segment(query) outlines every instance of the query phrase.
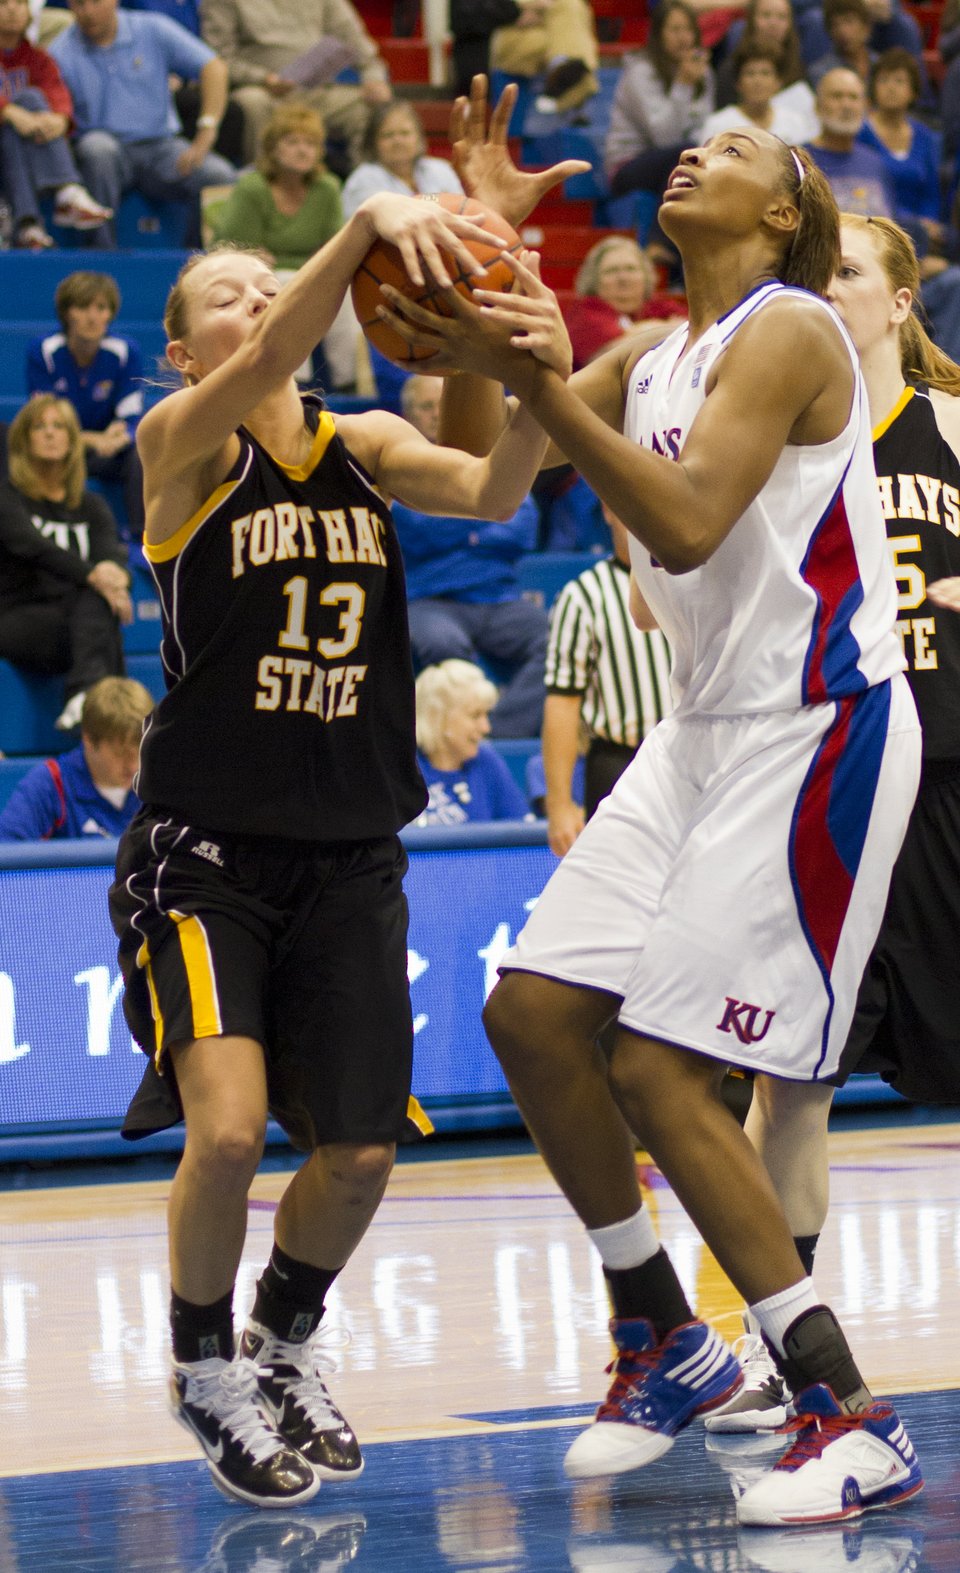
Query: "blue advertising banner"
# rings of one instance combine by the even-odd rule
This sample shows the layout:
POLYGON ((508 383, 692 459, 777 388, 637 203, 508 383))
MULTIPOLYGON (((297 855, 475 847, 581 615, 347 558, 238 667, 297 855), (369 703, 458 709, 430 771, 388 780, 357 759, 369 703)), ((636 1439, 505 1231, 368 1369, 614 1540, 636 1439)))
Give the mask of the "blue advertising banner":
MULTIPOLYGON (((111 867, 0 867, 0 1135, 68 1126, 118 1126, 143 1069, 143 1054, 133 1043, 121 1010, 122 987, 106 903, 111 867)), ((496 968, 556 864, 545 845, 500 846, 411 851, 406 886, 411 912, 408 964, 415 1023, 415 1091, 428 1107, 491 1100, 511 1106, 504 1078, 487 1044, 480 1020, 482 1005, 497 976, 496 968)))
MULTIPOLYGON (((0 848, 0 1157, 81 1156, 94 1151, 139 1151, 115 1135, 142 1071, 143 1055, 132 1041, 121 1010, 121 981, 105 902, 115 850, 111 843, 64 842, 0 848)), ((411 913, 408 960, 415 1029, 414 1089, 440 1130, 484 1129, 520 1121, 481 1026, 481 1008, 497 977, 497 968, 555 867, 542 823, 443 828, 404 833, 411 862, 406 884, 411 913)), ((902 1100, 875 1076, 857 1076, 839 1091, 838 1101, 854 1104, 902 1100)), ((178 1145, 179 1134, 149 1139, 155 1145, 178 1145)))

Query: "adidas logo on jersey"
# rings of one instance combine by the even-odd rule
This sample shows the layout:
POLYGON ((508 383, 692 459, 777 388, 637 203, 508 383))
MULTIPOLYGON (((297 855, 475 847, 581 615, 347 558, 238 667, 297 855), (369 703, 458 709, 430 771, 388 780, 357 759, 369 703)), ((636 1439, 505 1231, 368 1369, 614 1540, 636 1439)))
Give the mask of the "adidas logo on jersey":
POLYGON ((190 848, 192 854, 201 857, 219 867, 223 869, 224 863, 220 853, 220 847, 208 841, 202 841, 190 848))
POLYGON ((652 375, 647 375, 639 380, 636 386, 636 391, 638 395, 644 395, 648 393, 650 389, 652 381, 652 375))

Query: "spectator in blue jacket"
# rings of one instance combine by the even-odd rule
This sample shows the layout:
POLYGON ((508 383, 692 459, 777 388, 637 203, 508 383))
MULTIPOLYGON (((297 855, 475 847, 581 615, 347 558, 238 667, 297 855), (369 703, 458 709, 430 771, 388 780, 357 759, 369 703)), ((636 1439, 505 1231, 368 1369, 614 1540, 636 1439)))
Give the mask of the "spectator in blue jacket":
MULTIPOLYGON (((539 734, 544 700, 544 668, 548 622, 545 609, 522 597, 515 569, 518 559, 536 547, 539 513, 530 496, 512 518, 502 522, 430 516, 394 502, 392 510, 406 567, 411 641, 417 670, 454 658, 472 662, 483 656, 507 672, 491 720, 492 735, 502 737, 525 737, 539 734)), ((438 377, 411 376, 400 391, 403 415, 431 441, 437 441, 442 383, 438 377)))
MULTIPOLYGON (((88 189, 101 204, 117 213, 123 194, 134 187, 155 200, 182 200, 193 205, 191 243, 199 240, 199 192, 206 186, 234 182, 236 168, 212 151, 226 104, 228 77, 227 65, 203 42, 171 18, 149 11, 119 11, 118 0, 69 0, 75 24, 55 38, 50 48, 72 95, 77 138, 74 149, 88 189), (195 136, 189 143, 182 135, 171 92, 170 77, 199 82, 202 103, 195 136)), ((91 232, 93 245, 110 248, 116 244, 112 224, 91 232)))
POLYGON ((421 826, 531 818, 530 805, 503 758, 485 740, 490 731, 489 714, 497 699, 497 689, 478 666, 465 660, 451 659, 422 670, 416 681, 416 730, 419 764, 428 788, 429 802, 415 823, 421 826))
POLYGON ((80 745, 59 757, 42 761, 20 781, 0 814, 0 842, 72 839, 88 836, 119 837, 141 805, 132 787, 139 760, 139 746, 143 722, 153 709, 153 698, 141 683, 122 677, 107 677, 90 687, 83 702, 80 745))
POLYGON ((115 280, 107 274, 83 271, 70 274, 56 288, 54 300, 61 331, 35 338, 28 347, 26 373, 28 394, 52 393, 72 403, 80 423, 88 476, 121 484, 130 532, 142 536, 144 519, 142 472, 135 441, 136 428, 143 413, 142 360, 137 342, 108 331, 120 308, 121 296, 115 280))

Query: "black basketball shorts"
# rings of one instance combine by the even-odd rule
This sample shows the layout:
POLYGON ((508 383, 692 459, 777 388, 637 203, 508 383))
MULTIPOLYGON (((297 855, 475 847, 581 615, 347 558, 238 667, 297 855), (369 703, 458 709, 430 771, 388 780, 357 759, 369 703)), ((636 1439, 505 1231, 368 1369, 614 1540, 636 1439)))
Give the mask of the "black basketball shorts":
POLYGON ((859 991, 853 1024, 841 1060, 841 1082, 854 1071, 876 1071, 906 1097, 918 1102, 960 1104, 960 968, 957 961, 957 935, 960 930, 960 765, 925 764, 921 786, 892 879, 882 926, 859 991))
POLYGON ((397 837, 327 845, 262 838, 241 838, 178 824, 163 815, 144 808, 121 839, 110 905, 125 985, 124 1011, 132 1033, 151 1060, 123 1131, 132 1139, 182 1118, 169 1053, 171 1045, 200 1038, 240 1035, 259 1041, 265 1052, 269 1109, 296 1147, 306 1150, 331 1142, 388 1143, 431 1127, 410 1093, 412 1070, 412 1018, 407 979, 407 906, 402 883, 408 859, 397 837))

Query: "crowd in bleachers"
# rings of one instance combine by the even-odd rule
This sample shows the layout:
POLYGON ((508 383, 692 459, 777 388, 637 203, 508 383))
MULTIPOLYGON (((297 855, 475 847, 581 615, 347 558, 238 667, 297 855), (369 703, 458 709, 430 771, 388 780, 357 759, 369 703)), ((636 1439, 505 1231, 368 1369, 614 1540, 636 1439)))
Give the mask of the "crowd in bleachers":
MULTIPOLYGON (((160 347, 161 288, 136 322, 117 285, 131 246, 180 248, 230 239, 262 247, 285 280, 328 240, 368 194, 382 190, 428 194, 462 190, 444 138, 450 98, 480 69, 521 86, 510 127, 518 157, 531 165, 584 156, 591 167, 543 200, 524 229, 566 314, 578 368, 645 318, 682 319, 686 310, 675 252, 654 221, 659 197, 682 148, 723 130, 755 124, 808 147, 846 210, 894 217, 910 231, 921 261, 924 306, 939 344, 960 360, 960 2, 952 0, 750 0, 746 7, 682 0, 626 9, 610 0, 451 0, 447 84, 431 80, 417 5, 379 0, 360 9, 345 0, 69 0, 66 5, 0 0, 0 247, 64 262, 17 278, 0 305, 10 367, 0 388, 0 708, 0 754, 22 757, 79 744, 83 697, 100 681, 134 670, 157 698, 162 690, 157 607, 138 546, 144 517, 135 427, 145 405, 165 391, 151 363, 160 347)), ((476 818, 485 802, 492 817, 514 817, 532 801, 524 778, 549 694, 581 702, 594 723, 571 734, 566 703, 562 748, 532 792, 538 810, 560 803, 559 822, 573 825, 572 768, 591 741, 629 752, 661 711, 661 651, 642 647, 645 693, 659 693, 627 730, 605 737, 605 709, 584 699, 604 657, 600 648, 559 671, 547 615, 561 583, 610 554, 609 524, 586 485, 569 470, 549 473, 508 523, 429 519, 397 505, 395 516, 408 570, 413 650, 435 712, 420 747, 437 819, 476 818), (439 699, 463 691, 473 719, 437 720, 439 699), (495 745, 504 746, 508 778, 488 761, 495 745)), ((439 382, 398 369, 367 347, 349 301, 299 377, 324 389, 334 409, 382 404, 435 437, 439 382)), ((594 585, 572 600, 586 627, 594 585)), ((573 616, 568 595, 554 617, 573 616)))

